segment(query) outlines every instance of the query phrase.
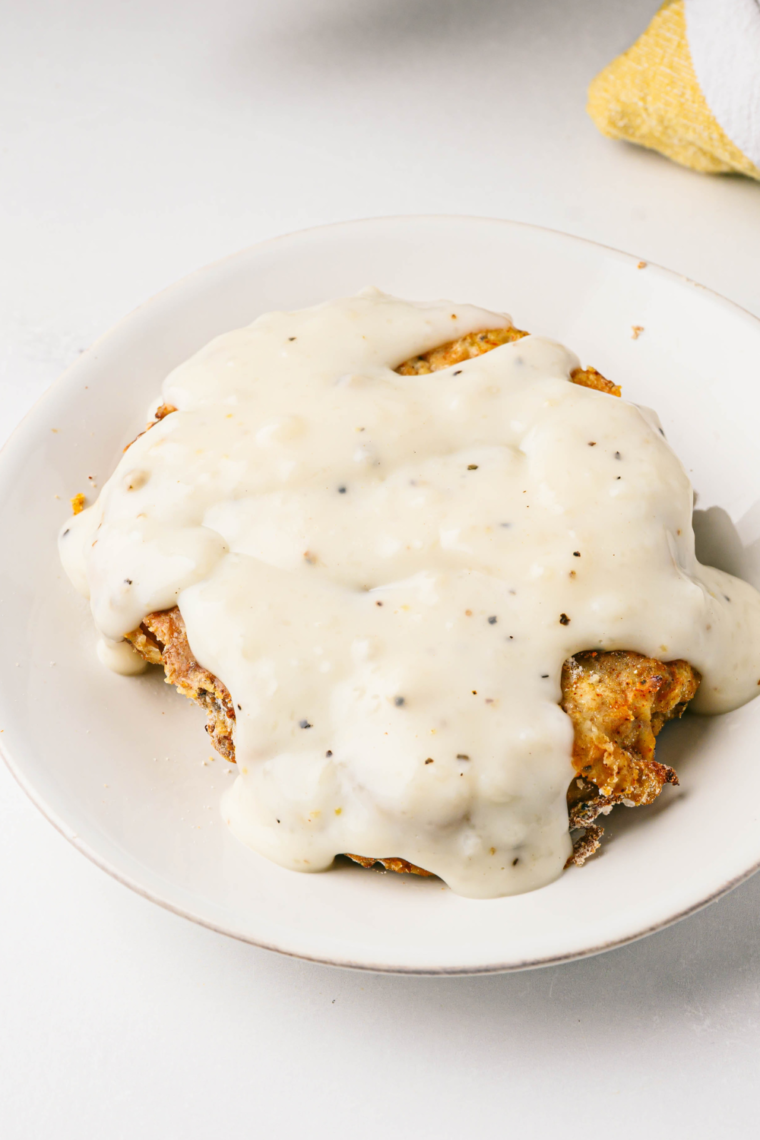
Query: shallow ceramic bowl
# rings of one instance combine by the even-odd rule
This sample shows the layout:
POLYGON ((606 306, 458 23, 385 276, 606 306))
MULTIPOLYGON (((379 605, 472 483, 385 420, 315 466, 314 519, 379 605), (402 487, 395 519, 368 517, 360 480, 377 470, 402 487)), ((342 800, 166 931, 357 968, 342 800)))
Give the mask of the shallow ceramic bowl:
POLYGON ((307 306, 372 284, 414 300, 445 297, 511 312, 518 326, 561 340, 622 387, 628 399, 655 407, 700 496, 696 524, 703 554, 750 579, 758 577, 760 458, 758 445, 760 322, 695 284, 631 257, 568 236, 507 222, 453 218, 392 218, 320 228, 271 241, 201 270, 138 309, 79 359, 28 415, 0 456, 0 729, 0 744, 13 773, 40 809, 72 843, 118 880, 181 915, 260 946, 333 964, 401 972, 466 973, 523 968, 591 954, 649 933, 707 903, 753 872, 760 863, 760 701, 715 720, 690 717, 664 732, 659 756, 677 767, 683 782, 648 809, 617 812, 601 855, 537 893, 488 901, 459 898, 437 881, 362 870, 346 864, 318 876, 295 874, 266 861, 236 842, 220 819, 218 797, 233 778, 231 765, 210 758, 201 713, 153 675, 128 680, 108 673, 94 657, 95 637, 87 606, 73 591, 58 565, 54 542, 72 494, 107 479, 123 447, 138 431, 166 373, 215 335, 248 322, 265 310, 307 306))

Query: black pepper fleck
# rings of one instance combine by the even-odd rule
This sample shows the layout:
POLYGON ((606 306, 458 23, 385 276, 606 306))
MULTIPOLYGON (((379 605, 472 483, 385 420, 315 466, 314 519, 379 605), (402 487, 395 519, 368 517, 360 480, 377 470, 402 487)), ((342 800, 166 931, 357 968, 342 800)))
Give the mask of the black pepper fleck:
POLYGON ((512 866, 516 866, 519 862, 519 857, 516 857, 512 862, 512 866))
POLYGON ((596 441, 590 441, 588 444, 589 448, 590 447, 596 446, 596 441))
POLYGON ((496 624, 498 619, 496 615, 493 615, 488 617, 488 623, 492 625, 496 624))
POLYGON ((462 372, 462 370, 457 370, 455 371, 454 371, 453 375, 456 376, 460 375, 462 372))
POLYGON ((478 465, 474 464, 469 464, 467 468, 467 470, 476 470, 478 469, 478 465))
POLYGON ((549 678, 549 674, 542 674, 541 677, 543 679, 547 679, 549 678))
POLYGON ((424 763, 426 765, 434 763, 434 762, 433 758, 427 758, 424 763))
POLYGON ((242 705, 238 703, 237 706, 238 710, 242 711, 242 705))
POLYGON ((560 624, 565 625, 570 624, 570 618, 564 613, 562 613, 559 618, 560 624))
POLYGON ((574 557, 581 557, 581 553, 578 551, 574 551, 573 554, 574 557))
POLYGON ((346 486, 339 486, 338 489, 338 493, 343 494, 345 494, 347 490, 346 486))
POLYGON ((621 454, 618 450, 614 454, 614 458, 619 461, 622 457, 621 458, 621 454))
POLYGON ((302 719, 299 723, 299 727, 302 729, 308 729, 312 727, 312 724, 307 721, 306 719, 302 719))
POLYGON ((296 340, 297 338, 294 336, 290 337, 287 339, 291 342, 296 340))
POLYGON ((66 536, 69 532, 70 534, 70 529, 68 526, 63 532, 63 533, 62 537, 66 536))
POLYGON ((383 603, 383 602, 378 600, 378 601, 375 602, 376 606, 381 607, 382 607, 383 603))
POLYGON ((405 698, 402 696, 396 696, 394 699, 394 703, 396 707, 402 707, 405 703, 405 698))
POLYGON ((459 760, 469 761, 470 757, 466 754, 457 754, 456 759, 459 760))
POLYGON ((327 750, 325 755, 326 755, 327 758, 331 757, 333 754, 332 750, 327 750))
POLYGON ((134 580, 127 578, 125 580, 124 578, 124 583, 128 585, 132 585, 134 580))

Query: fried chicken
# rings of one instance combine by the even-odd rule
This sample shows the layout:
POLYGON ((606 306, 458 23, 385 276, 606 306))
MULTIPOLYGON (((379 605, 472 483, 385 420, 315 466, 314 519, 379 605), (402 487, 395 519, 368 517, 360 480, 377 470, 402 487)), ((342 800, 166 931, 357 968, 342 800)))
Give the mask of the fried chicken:
MULTIPOLYGON (((655 738, 667 721, 681 716, 698 689, 700 676, 686 661, 661 662, 630 651, 585 651, 564 662, 561 681, 561 705, 575 728, 572 762, 575 773, 567 793, 570 830, 581 831, 566 865, 580 865, 599 848, 603 828, 595 821, 619 803, 630 807, 651 804, 666 783, 678 784, 676 772, 654 759, 655 738)), ((148 662, 164 666, 165 680, 207 710, 206 730, 223 758, 235 763, 234 729, 235 711, 231 696, 222 682, 199 664, 193 656, 179 608, 148 614, 139 627, 125 636, 148 662)), ((453 366, 530 335, 514 327, 476 331, 404 362, 395 370, 402 375, 423 375, 453 366)), ((349 858, 365 867, 378 863, 388 870, 427 876, 431 873, 400 858, 348 854, 349 858)), ((622 390, 591 367, 572 371, 572 382, 614 396, 620 396, 622 390)), ((157 410, 155 423, 176 409, 164 404, 157 410)))

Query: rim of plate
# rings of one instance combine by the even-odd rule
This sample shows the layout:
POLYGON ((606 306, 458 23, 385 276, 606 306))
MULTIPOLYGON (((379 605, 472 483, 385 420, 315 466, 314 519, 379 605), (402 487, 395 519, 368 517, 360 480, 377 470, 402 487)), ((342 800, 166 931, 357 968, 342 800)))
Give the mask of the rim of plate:
MULTIPOLYGON (((512 972, 551 966, 591 957, 642 939, 687 918, 721 898, 760 870, 760 858, 744 870, 731 877, 703 898, 650 925, 581 949, 517 961, 499 962, 482 966, 413 966, 391 965, 297 951, 219 924, 143 886, 138 880, 123 872, 106 857, 78 837, 23 774, 23 762, 16 761, 9 747, 0 740, 0 755, 14 779, 34 805, 62 836, 99 868, 140 896, 170 912, 215 932, 256 947, 314 963, 369 972, 417 976, 470 976, 512 972)), ((159 299, 186 286, 188 282, 210 270, 260 249, 321 232, 382 224, 467 222, 549 234, 561 243, 592 247, 617 260, 639 263, 640 257, 599 242, 536 224, 477 215, 441 214, 407 214, 374 216, 324 224, 281 234, 228 254, 194 270, 153 294, 121 318, 96 340, 46 388, 27 411, 0 449, 0 477, 9 450, 46 400, 67 382, 80 363, 139 313, 159 299)), ((760 332, 760 317, 708 287, 684 275, 647 260, 645 267, 670 280, 708 294, 719 307, 731 312, 760 332)))

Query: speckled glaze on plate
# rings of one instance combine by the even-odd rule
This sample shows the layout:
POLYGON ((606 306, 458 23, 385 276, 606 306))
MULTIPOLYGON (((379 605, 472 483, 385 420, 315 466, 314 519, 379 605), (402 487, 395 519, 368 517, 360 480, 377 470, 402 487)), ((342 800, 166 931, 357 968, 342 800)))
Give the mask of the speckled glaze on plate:
POLYGON ((246 323, 265 310, 305 306, 373 284, 414 299, 444 296, 510 312, 519 326, 560 340, 619 384, 629 399, 655 407, 699 494, 696 526, 701 557, 760 585, 760 458, 757 447, 760 322, 728 302, 677 275, 582 240, 520 224, 483 219, 422 217, 381 219, 326 227, 272 240, 197 272, 138 309, 82 356, 33 409, 0 454, 0 618, 5 650, 0 660, 0 747, 14 775, 51 822, 91 859, 125 884, 179 914, 251 943, 310 959, 357 968, 431 974, 498 971, 542 965, 591 954, 647 934, 705 905, 753 872, 760 863, 760 767, 755 760, 760 701, 716 719, 691 717, 664 731, 660 757, 677 768, 683 782, 650 808, 613 815, 602 855, 538 892, 495 901, 456 897, 438 881, 369 871, 345 864, 324 875, 298 875, 270 863, 233 840, 219 815, 218 796, 233 778, 221 757, 211 761, 201 712, 180 699, 156 674, 128 680, 106 672, 94 656, 95 637, 86 604, 74 594, 56 560, 55 537, 73 493, 107 478, 122 447, 144 426, 144 413, 166 372, 219 332, 246 323))

